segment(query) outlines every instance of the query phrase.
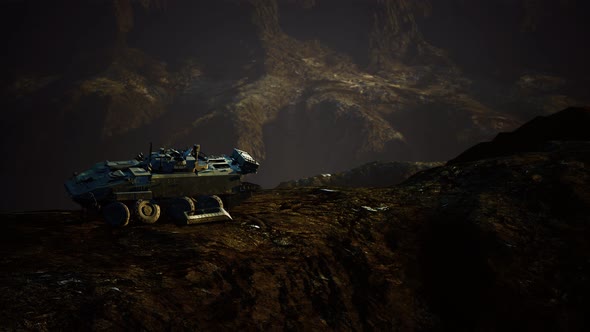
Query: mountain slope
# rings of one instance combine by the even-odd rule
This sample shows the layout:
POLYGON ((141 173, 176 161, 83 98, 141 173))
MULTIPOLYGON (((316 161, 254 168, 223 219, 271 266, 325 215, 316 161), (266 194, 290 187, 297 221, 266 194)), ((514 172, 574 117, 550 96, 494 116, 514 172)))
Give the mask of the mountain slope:
POLYGON ((512 129, 533 115, 548 114, 571 105, 588 104, 586 91, 588 67, 582 42, 587 20, 580 16, 586 5, 579 1, 504 1, 492 4, 452 1, 447 5, 429 1, 290 1, 286 0, 197 2, 193 1, 97 1, 87 5, 68 0, 41 3, 19 0, 2 3, 2 27, 9 51, 2 55, 1 65, 6 74, 0 78, 1 105, 7 115, 0 128, 4 134, 3 150, 10 150, 19 163, 6 163, 0 175, 13 194, 3 200, 1 208, 24 208, 32 203, 37 208, 65 207, 67 198, 58 198, 64 177, 99 160, 128 158, 146 150, 150 141, 159 146, 188 146, 199 142, 208 153, 225 153, 235 146, 246 149, 263 162, 260 174, 248 179, 269 188, 284 180, 349 169, 373 160, 410 161, 448 160, 472 144, 492 137, 498 132, 512 129), (560 40, 561 49, 551 49, 553 40, 560 40), (32 186, 41 198, 30 200, 32 186), (43 172, 38 172, 39 156, 43 156, 43 172), (552 21, 542 13, 556 12, 552 21))

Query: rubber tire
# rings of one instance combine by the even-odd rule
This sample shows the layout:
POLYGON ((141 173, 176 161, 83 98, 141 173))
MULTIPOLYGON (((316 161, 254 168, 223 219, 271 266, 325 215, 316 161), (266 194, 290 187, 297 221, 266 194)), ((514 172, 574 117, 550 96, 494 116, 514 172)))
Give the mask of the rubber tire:
POLYGON ((184 212, 191 213, 195 212, 195 204, 192 198, 186 196, 184 197, 179 197, 172 199, 167 207, 167 211, 166 212, 169 217, 176 221, 181 221, 185 219, 184 212))
POLYGON ((214 210, 216 209, 223 208, 223 203, 220 197, 216 195, 212 195, 208 196, 201 196, 197 197, 196 204, 195 208, 200 211, 206 213, 210 210, 214 210))
POLYGON ((106 223, 111 226, 116 227, 120 227, 127 226, 129 222, 130 218, 130 212, 128 207, 124 203, 120 202, 112 202, 102 208, 103 217, 106 223))
POLYGON ((191 213, 195 211, 195 204, 193 200, 189 197, 185 196, 186 197, 180 197, 175 199, 173 205, 174 205, 174 209, 176 209, 178 213, 184 214, 184 212, 191 213))
POLYGON ((160 206, 152 201, 146 200, 138 200, 135 205, 134 213, 136 218, 143 223, 150 224, 157 222, 160 217, 161 211, 160 206))
POLYGON ((213 196, 209 196, 214 200, 217 201, 217 204, 219 208, 224 208, 224 205, 222 200, 219 196, 215 195, 211 195, 213 196))

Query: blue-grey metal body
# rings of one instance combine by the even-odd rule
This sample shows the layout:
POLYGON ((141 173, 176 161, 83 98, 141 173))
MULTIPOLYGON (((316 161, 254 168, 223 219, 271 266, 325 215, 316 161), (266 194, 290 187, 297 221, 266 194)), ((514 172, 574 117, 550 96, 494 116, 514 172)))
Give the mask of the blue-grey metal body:
POLYGON ((152 199, 156 200, 174 197, 229 194, 235 191, 241 185, 241 175, 256 172, 259 165, 247 152, 235 148, 231 155, 211 156, 200 156, 196 146, 191 149, 182 150, 168 149, 162 149, 158 152, 152 152, 150 156, 144 157, 140 155, 135 160, 119 161, 105 161, 97 163, 91 168, 76 175, 65 182, 66 190, 73 200, 85 208, 99 207, 105 203, 116 201, 131 201, 143 199, 152 199))

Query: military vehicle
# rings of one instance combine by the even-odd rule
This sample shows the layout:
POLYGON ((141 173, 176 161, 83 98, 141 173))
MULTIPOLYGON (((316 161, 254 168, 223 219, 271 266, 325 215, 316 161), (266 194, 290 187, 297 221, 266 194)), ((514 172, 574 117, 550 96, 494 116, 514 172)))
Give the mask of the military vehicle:
POLYGON ((101 212, 106 222, 113 226, 126 226, 132 218, 149 224, 159 220, 162 213, 178 221, 188 224, 226 220, 231 220, 231 216, 225 209, 220 195, 228 195, 253 190, 258 186, 241 182, 242 175, 257 172, 259 165, 248 153, 236 148, 230 155, 208 156, 200 151, 200 144, 183 150, 167 148, 153 153, 150 143, 150 153, 145 157, 141 152, 134 160, 97 162, 91 169, 75 174, 65 182, 65 188, 72 199, 86 210, 101 212))

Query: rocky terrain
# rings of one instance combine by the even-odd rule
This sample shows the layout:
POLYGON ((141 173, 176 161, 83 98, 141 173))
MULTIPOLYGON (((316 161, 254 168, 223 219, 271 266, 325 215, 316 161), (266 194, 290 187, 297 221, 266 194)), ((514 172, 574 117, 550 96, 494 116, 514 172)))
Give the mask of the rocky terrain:
POLYGON ((371 162, 344 172, 340 172, 333 174, 326 173, 310 177, 280 183, 277 188, 307 187, 314 186, 318 187, 322 186, 335 187, 386 187, 398 184, 419 172, 434 167, 442 166, 445 163, 439 162, 371 162))
POLYGON ((486 1, 314 0, 234 0, 206 1, 173 0, 51 1, 1 1, 1 25, 8 51, 1 54, 0 105, 5 115, 0 127, 5 138, 1 147, 19 162, 3 163, 0 178, 14 193, 0 202, 0 209, 52 208, 66 205, 67 199, 61 195, 61 183, 74 171, 85 169, 98 160, 131 158, 154 142, 156 146, 188 146, 199 142, 207 153, 227 153, 236 145, 263 162, 260 174, 248 180, 270 188, 282 182, 323 173, 335 173, 377 160, 394 161, 434 161, 450 159, 474 143, 489 139, 501 130, 511 130, 534 115, 548 114, 571 105, 587 105, 588 51, 583 42, 588 26, 586 1, 486 1), (30 199, 29 187, 35 187, 37 198, 30 199))
MULTIPOLYGON (((409 331, 432 330, 496 330, 587 331, 590 293, 590 170, 590 144, 584 131, 571 130, 567 136, 550 135, 550 140, 528 149, 487 154, 423 171, 397 186, 385 188, 328 188, 316 187, 263 190, 230 208, 235 221, 187 227, 172 224, 136 225, 120 229, 109 228, 97 220, 82 221, 76 212, 2 214, 0 250, 0 325, 1 329, 50 330, 201 330, 219 329, 244 330, 388 330, 409 331)), ((509 136, 513 145, 526 146, 522 142, 541 141, 533 134, 542 128, 554 132, 577 126, 570 121, 588 119, 589 109, 569 109, 551 117, 534 120, 509 136)))

